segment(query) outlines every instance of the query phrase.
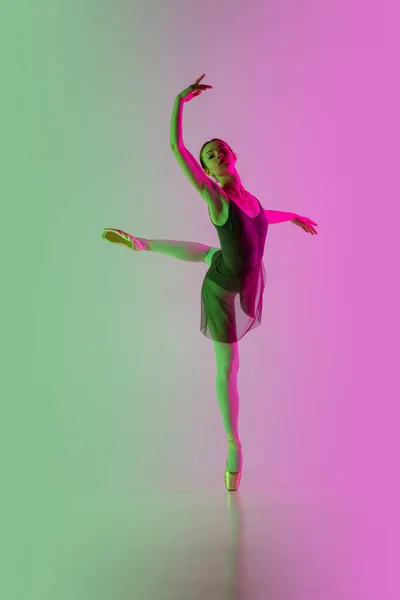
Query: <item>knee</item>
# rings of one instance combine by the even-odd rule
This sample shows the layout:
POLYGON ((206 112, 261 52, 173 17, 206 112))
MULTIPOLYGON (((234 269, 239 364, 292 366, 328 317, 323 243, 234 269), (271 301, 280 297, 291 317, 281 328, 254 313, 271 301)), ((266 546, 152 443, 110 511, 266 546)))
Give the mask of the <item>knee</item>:
POLYGON ((225 361, 217 362, 217 378, 228 378, 237 375, 239 368, 239 364, 238 360, 231 360, 225 361))
POLYGON ((228 344, 226 343, 214 342, 214 345, 216 357, 217 371, 218 377, 226 377, 237 373, 239 368, 239 354, 238 343, 228 344))

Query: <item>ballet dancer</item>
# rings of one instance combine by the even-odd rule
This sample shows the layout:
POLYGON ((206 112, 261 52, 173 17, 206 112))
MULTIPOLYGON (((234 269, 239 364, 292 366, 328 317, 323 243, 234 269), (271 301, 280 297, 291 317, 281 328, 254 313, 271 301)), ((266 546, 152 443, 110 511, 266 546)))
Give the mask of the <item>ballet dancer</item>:
POLYGON ((315 222, 294 213, 265 210, 254 196, 244 188, 235 166, 237 157, 228 144, 221 139, 215 138, 203 144, 199 155, 200 165, 184 145, 182 134, 183 105, 213 86, 201 84, 204 74, 176 97, 171 120, 170 137, 170 147, 185 175, 207 205, 209 217, 217 232, 221 248, 212 247, 196 242, 164 240, 151 240, 134 236, 118 229, 108 228, 103 230, 102 237, 109 242, 122 245, 134 251, 142 250, 162 253, 184 261, 205 263, 208 267, 201 289, 201 308, 200 329, 204 336, 213 341, 217 367, 216 392, 228 446, 225 473, 225 486, 228 491, 239 490, 243 462, 242 449, 238 431, 239 403, 238 385, 239 353, 238 342, 248 332, 261 324, 265 278, 263 259, 266 238, 269 224, 290 221, 312 235, 317 234, 315 222))

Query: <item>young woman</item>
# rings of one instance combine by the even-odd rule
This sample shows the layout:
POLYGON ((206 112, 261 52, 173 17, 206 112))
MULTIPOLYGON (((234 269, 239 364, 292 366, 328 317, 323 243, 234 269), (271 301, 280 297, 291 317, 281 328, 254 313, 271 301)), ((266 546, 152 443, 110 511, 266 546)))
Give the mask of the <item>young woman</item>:
POLYGON ((180 167, 207 205, 210 220, 216 229, 221 247, 215 248, 194 242, 184 242, 165 240, 151 240, 135 237, 123 231, 109 228, 103 230, 102 237, 109 242, 124 245, 134 251, 145 250, 163 253, 182 260, 194 262, 205 262, 209 268, 204 278, 201 293, 201 332, 213 342, 217 365, 216 392, 228 443, 228 455, 225 470, 225 484, 228 491, 239 489, 242 469, 242 451, 238 430, 239 398, 237 382, 239 363, 238 341, 248 332, 261 324, 265 275, 265 269, 262 261, 267 233, 269 224, 290 221, 312 235, 316 234, 315 223, 309 219, 292 213, 264 210, 258 200, 244 188, 235 167, 237 157, 228 144, 217 138, 205 143, 200 152, 200 165, 184 145, 182 135, 182 121, 183 105, 212 86, 200 84, 205 74, 176 97, 171 123, 171 148, 180 167))

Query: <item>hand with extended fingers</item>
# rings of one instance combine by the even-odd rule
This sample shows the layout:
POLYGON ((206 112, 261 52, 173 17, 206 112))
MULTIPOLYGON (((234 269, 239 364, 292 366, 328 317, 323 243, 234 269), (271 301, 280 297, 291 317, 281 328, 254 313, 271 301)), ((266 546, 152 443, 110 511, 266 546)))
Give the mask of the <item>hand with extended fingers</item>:
POLYGON ((178 97, 185 102, 189 101, 200 94, 204 91, 213 87, 209 85, 201 84, 200 85, 200 81, 205 77, 205 73, 197 79, 194 83, 180 93, 178 97))
POLYGON ((318 233, 315 228, 314 226, 317 226, 317 223, 306 217, 301 217, 303 216, 296 215, 294 219, 291 220, 292 223, 296 225, 301 227, 304 231, 313 235, 318 233))

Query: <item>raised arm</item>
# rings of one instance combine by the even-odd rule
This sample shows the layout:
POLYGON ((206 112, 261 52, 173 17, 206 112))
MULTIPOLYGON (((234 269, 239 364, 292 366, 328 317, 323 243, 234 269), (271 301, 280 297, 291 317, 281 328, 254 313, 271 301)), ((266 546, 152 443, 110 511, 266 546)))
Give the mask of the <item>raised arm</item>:
POLYGON ((172 150, 180 146, 183 146, 182 121, 183 117, 183 112, 184 100, 178 95, 175 100, 172 114, 171 118, 170 129, 170 146, 172 150))
POLYGON ((209 206, 211 205, 218 210, 222 209, 221 199, 220 196, 222 192, 218 190, 214 183, 206 175, 199 164, 191 153, 186 148, 183 141, 182 128, 183 104, 198 95, 204 90, 213 87, 206 85, 199 85, 199 81, 205 76, 203 75, 192 85, 187 88, 176 97, 171 119, 170 136, 170 146, 178 163, 188 180, 199 193, 209 206))
POLYGON ((212 88, 212 86, 198 83, 204 78, 205 74, 201 75, 194 83, 180 93, 176 98, 173 112, 171 120, 170 135, 170 144, 171 148, 183 146, 182 123, 183 106, 185 102, 188 102, 200 94, 205 90, 212 88))
POLYGON ((171 119, 170 130, 170 147, 175 153, 181 154, 187 164, 188 162, 194 170, 199 172, 203 179, 207 178, 202 170, 200 165, 184 145, 182 132, 183 108, 185 101, 178 95, 175 100, 171 119))
POLYGON ((211 183, 206 176, 201 167, 192 154, 188 151, 183 142, 182 131, 182 121, 184 101, 177 95, 174 105, 171 121, 171 129, 170 146, 178 163, 186 177, 196 190, 203 196, 204 188, 211 187, 211 183))

